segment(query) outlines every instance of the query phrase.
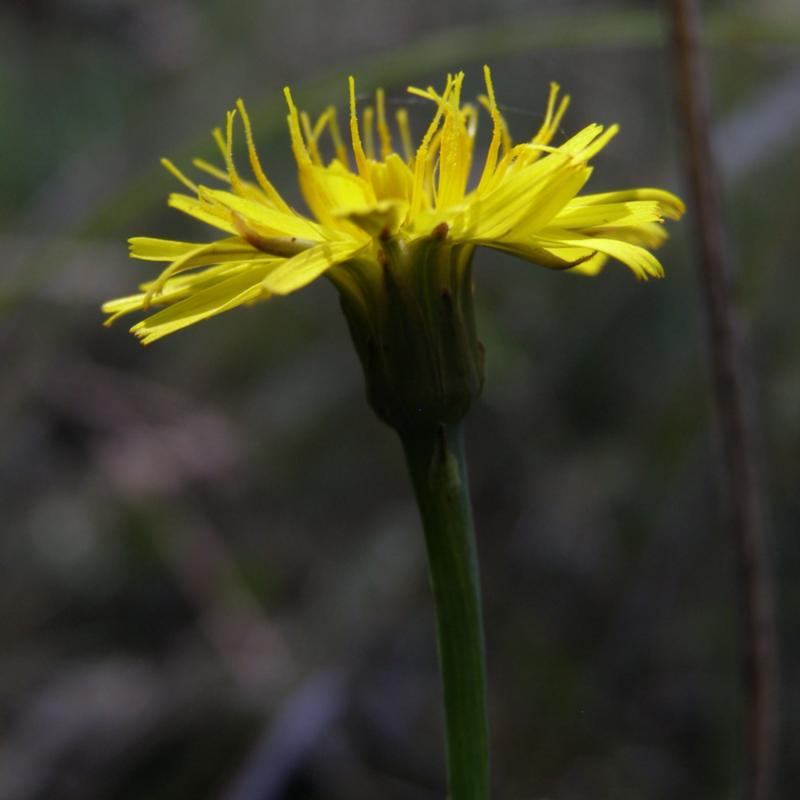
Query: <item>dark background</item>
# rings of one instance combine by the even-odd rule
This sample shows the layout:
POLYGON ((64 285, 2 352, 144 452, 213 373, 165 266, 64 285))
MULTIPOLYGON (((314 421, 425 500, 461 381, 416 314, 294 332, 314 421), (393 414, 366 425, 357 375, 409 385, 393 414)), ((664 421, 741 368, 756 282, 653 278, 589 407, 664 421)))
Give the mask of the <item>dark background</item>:
MULTIPOLYGON (((276 186, 298 203, 280 89, 288 82, 309 112, 345 102, 348 72, 365 92, 382 82, 392 103, 403 101, 407 83, 440 85, 445 71, 467 70, 466 96, 480 92, 480 66, 491 63, 499 100, 517 139, 530 136, 541 120, 550 79, 574 96, 564 132, 592 121, 622 123, 622 132, 597 160, 593 190, 656 185, 685 194, 661 4, 352 0, 341 2, 6 0, 0 11, 0 525, 0 798, 12 800, 128 798, 407 799, 443 797, 443 760, 433 624, 420 529, 397 441, 366 409, 361 376, 333 290, 324 280, 287 299, 226 314, 143 350, 122 324, 103 330, 98 305, 154 274, 150 264, 126 261, 126 236, 208 237, 210 232, 164 207, 172 181, 156 164, 163 154, 187 168, 192 155, 213 156, 209 132, 242 95, 252 109, 261 155, 276 186)), ((475 257, 480 331, 488 352, 487 388, 468 420, 467 433, 486 605, 495 795, 502 800, 731 797, 741 778, 738 597, 732 543, 717 514, 716 457, 703 326, 688 219, 660 254, 668 279, 641 285, 614 263, 596 280, 558 274, 485 250, 475 257)), ((783 653, 781 798, 800 782, 798 734, 800 591, 800 317, 797 313, 800 155, 800 13, 791 1, 705 3, 715 131, 737 286, 756 379, 752 392, 767 494, 783 653)))

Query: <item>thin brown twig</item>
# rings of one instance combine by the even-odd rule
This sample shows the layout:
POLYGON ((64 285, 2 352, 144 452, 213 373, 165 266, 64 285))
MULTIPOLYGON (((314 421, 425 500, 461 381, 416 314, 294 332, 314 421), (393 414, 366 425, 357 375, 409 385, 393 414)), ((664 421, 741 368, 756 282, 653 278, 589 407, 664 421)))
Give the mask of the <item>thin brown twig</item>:
POLYGON ((707 85, 700 52, 700 18, 695 0, 669 0, 672 34, 672 57, 679 108, 679 122, 684 138, 684 152, 699 253, 699 274, 708 326, 710 367, 713 379, 714 401, 721 442, 721 476, 726 520, 736 550, 742 618, 742 656, 746 706, 744 735, 746 782, 745 800, 767 800, 772 790, 776 763, 778 670, 778 652, 773 609, 774 604, 767 535, 752 442, 745 387, 747 374, 742 356, 742 340, 732 296, 730 276, 726 268, 725 238, 710 141, 710 117, 707 85))

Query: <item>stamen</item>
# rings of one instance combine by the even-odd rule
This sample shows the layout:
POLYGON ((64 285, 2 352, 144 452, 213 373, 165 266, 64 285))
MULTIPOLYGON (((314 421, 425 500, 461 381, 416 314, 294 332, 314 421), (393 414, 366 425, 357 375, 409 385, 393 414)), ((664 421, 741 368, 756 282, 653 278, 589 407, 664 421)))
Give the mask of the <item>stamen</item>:
POLYGON ((350 111, 350 127, 352 146, 358 172, 361 177, 368 181, 369 179, 369 167, 360 137, 356 107, 355 88, 354 78, 349 75, 350 111))
POLYGON ((406 163, 410 162, 413 156, 413 150, 407 108, 399 108, 396 112, 396 120, 400 136, 401 143, 406 163))
POLYGON ((243 121, 249 157, 251 168, 259 185, 266 195, 277 207, 286 212, 289 212, 289 207, 285 202, 266 176, 262 168, 255 146, 251 123, 243 101, 240 98, 237 102, 237 106, 243 121))
MULTIPOLYGON (((431 86, 424 90, 413 86, 408 86, 406 91, 410 94, 422 98, 436 102, 440 100, 439 96, 431 86)), ((448 75, 448 83, 450 79, 448 75)))
POLYGON ((549 130, 555 105, 555 101, 559 90, 559 85, 555 82, 550 82, 549 91, 545 117, 540 130, 545 131, 549 130))
POLYGON ((371 160, 375 159, 374 136, 374 110, 372 106, 366 106, 363 111, 363 131, 364 145, 367 158, 371 160))
POLYGON ((328 106, 320 115, 313 127, 312 131, 312 135, 315 141, 318 142, 319 138, 324 130, 328 121, 328 117, 335 111, 333 106, 328 106))
MULTIPOLYGON (((423 188, 428 158, 428 149, 431 140, 438 128, 442 116, 444 112, 442 103, 431 87, 426 92, 408 86, 408 93, 437 101, 437 110, 416 152, 414 159, 414 181, 411 200, 410 215, 412 216, 419 212, 422 204, 423 188)), ((443 97, 448 96, 452 83, 452 77, 449 75, 443 97)))
POLYGON ((329 109, 330 113, 327 119, 328 126, 330 135, 334 146, 334 150, 337 158, 344 166, 348 166, 349 160, 347 150, 343 141, 338 123, 338 116, 335 107, 331 106, 329 109))
POLYGON ((200 158, 196 158, 191 162, 196 168, 222 181, 228 182, 228 176, 225 171, 206 161, 200 158))
POLYGON ((570 99, 569 95, 565 95, 561 100, 556 111, 556 100, 561 87, 556 83, 551 81, 545 118, 536 134, 531 140, 532 143, 543 144, 549 144, 556 132, 569 105, 570 99))
POLYGON ((442 134, 442 128, 439 128, 434 134, 428 145, 424 161, 424 170, 422 186, 430 201, 430 206, 437 207, 438 191, 438 185, 440 166, 442 134))
POLYGON ((565 113, 570 103, 570 95, 565 95, 562 99, 551 125, 551 132, 550 139, 557 132, 565 113))
POLYGON ((501 147, 502 155, 504 156, 513 148, 513 141, 506 121, 504 115, 499 114, 502 126, 501 137, 501 147))
POLYGON ((463 189, 469 164, 462 147, 462 137, 465 132, 460 105, 460 94, 465 73, 459 71, 452 80, 451 89, 446 98, 442 100, 445 110, 439 148, 439 159, 437 205, 450 205, 463 199, 463 189))
MULTIPOLYGON (((215 127, 212 132, 212 136, 224 160, 226 151, 226 144, 221 130, 219 127, 215 127)), ((225 180, 228 179, 226 174, 225 180)))
POLYGON ((199 187, 192 181, 167 158, 162 158, 160 162, 162 166, 166 169, 185 186, 195 193, 199 193, 199 187))
POLYGON ((309 115, 304 111, 299 114, 303 130, 311 160, 314 164, 321 165, 322 161, 313 132, 309 115))
POLYGON ((376 91, 377 128, 380 144, 381 154, 381 158, 385 161, 392 152, 393 148, 391 134, 386 120, 385 105, 385 91, 380 87, 376 91))
POLYGON ((489 66, 484 65, 484 75, 487 91, 489 110, 493 124, 493 131, 482 174, 476 192, 480 193, 485 187, 494 173, 497 163, 497 158, 503 135, 503 122, 497 107, 489 66))
POLYGON ((311 159, 300 129, 299 117, 297 109, 293 101, 289 87, 284 87, 284 95, 289 109, 289 113, 287 119, 290 135, 292 150, 298 166, 302 166, 311 164, 311 159))
MULTIPOLYGON (((513 143, 505 116, 499 110, 497 106, 497 113, 501 126, 501 159, 505 157, 513 147, 513 143)), ((487 96, 482 94, 477 97, 478 101, 491 116, 491 105, 487 96)))
POLYGON ((229 111, 227 114, 227 123, 226 130, 227 138, 225 155, 225 159, 231 185, 231 187, 236 194, 243 196, 246 194, 244 186, 236 170, 233 159, 233 124, 236 111, 229 111))
POLYGON ((474 139, 477 131, 478 119, 478 112, 474 105, 470 103, 465 103, 461 110, 462 116, 467 134, 470 139, 474 139))
MULTIPOLYGON (((105 319, 102 323, 104 327, 111 327, 115 321, 123 316, 128 313, 128 309, 124 308, 114 313, 109 317, 105 319)), ((105 311, 105 307, 101 310, 105 311)))

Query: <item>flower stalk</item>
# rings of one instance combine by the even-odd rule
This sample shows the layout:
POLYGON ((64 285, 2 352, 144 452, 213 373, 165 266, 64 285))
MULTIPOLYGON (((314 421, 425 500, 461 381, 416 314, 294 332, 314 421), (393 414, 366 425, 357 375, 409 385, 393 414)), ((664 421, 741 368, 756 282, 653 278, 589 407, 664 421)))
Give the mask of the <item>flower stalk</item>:
POLYGON ((471 258, 478 247, 494 248, 549 269, 596 276, 611 258, 627 266, 639 280, 663 277, 663 268, 651 251, 667 239, 662 223, 683 213, 683 201, 666 191, 650 187, 581 195, 592 172, 591 161, 615 136, 619 127, 592 123, 557 146, 553 144, 570 100, 552 83, 543 120, 531 137, 514 144, 496 100, 489 66, 483 67, 487 95, 477 98, 491 120, 491 138, 482 163, 473 165, 479 105, 461 100, 464 72, 448 75, 443 89, 409 87, 408 93, 431 103, 432 118, 414 150, 407 110, 398 108, 395 119, 401 147, 395 150, 383 89, 359 117, 354 79, 349 79, 349 127, 352 157, 342 140, 335 107, 329 106, 315 121, 296 107, 289 88, 285 89, 288 128, 301 192, 310 213, 294 210, 270 182, 260 163, 249 117, 242 101, 227 115, 225 129, 213 132, 225 168, 197 160, 194 165, 223 186, 219 189, 196 183, 166 159, 163 164, 190 192, 171 194, 168 205, 227 235, 207 244, 138 237, 129 240, 133 258, 168 263, 157 278, 140 285, 138 292, 106 302, 107 324, 133 312, 149 313, 130 329, 145 345, 228 310, 291 294, 325 275, 335 286, 365 377, 368 402, 379 417, 397 431, 403 444, 424 527, 436 615, 445 712, 450 800, 488 800, 489 773, 484 646, 477 558, 463 450, 461 422, 484 384, 484 350, 476 335, 471 258), (234 124, 238 113, 243 127, 252 180, 241 175, 234 161, 234 124), (473 166, 479 166, 477 184, 469 188, 473 166))
POLYGON ((476 333, 471 265, 474 248, 449 242, 447 224, 443 224, 430 236, 412 243, 388 234, 379 236, 375 263, 337 267, 327 274, 339 292, 342 306, 364 372, 368 401, 377 415, 400 434, 424 529, 430 580, 436 611, 438 651, 444 703, 449 800, 488 800, 489 772, 484 641, 477 556, 463 446, 462 420, 484 384, 484 349, 476 333))
POLYGON ((400 436, 425 531, 430 582, 435 600, 439 665, 443 690, 446 734, 449 800, 486 800, 489 796, 489 769, 485 658, 478 562, 463 444, 462 424, 458 422, 400 436))

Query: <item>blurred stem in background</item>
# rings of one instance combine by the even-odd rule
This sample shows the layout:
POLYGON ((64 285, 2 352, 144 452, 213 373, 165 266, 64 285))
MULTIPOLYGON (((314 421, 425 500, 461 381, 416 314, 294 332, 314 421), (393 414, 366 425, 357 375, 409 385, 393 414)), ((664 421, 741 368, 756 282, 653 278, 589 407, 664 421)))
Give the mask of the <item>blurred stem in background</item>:
POLYGON ((449 794, 450 800, 486 800, 489 795, 489 771, 485 660, 478 563, 463 445, 461 422, 401 436, 425 532, 430 580, 436 605, 438 649, 445 708, 449 794))
POLYGON ((670 0, 669 6, 672 28, 672 53, 687 174, 695 219, 699 274, 708 326, 710 366, 713 379, 715 404, 721 441, 721 481, 725 507, 725 515, 737 554, 742 615, 742 661, 746 699, 744 740, 747 800, 765 800, 770 796, 774 779, 778 716, 778 650, 774 618, 774 593, 768 557, 769 550, 749 424, 745 385, 749 382, 742 356, 742 346, 726 260, 726 239, 721 216, 711 146, 708 92, 700 49, 700 15, 695 0, 670 0))

